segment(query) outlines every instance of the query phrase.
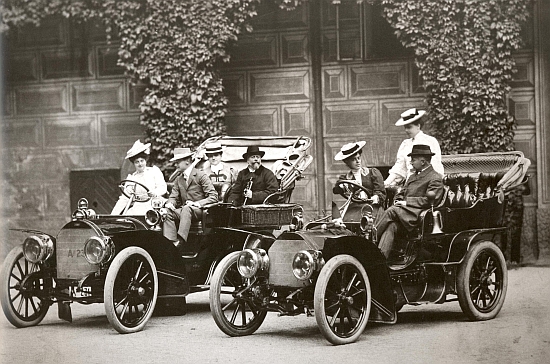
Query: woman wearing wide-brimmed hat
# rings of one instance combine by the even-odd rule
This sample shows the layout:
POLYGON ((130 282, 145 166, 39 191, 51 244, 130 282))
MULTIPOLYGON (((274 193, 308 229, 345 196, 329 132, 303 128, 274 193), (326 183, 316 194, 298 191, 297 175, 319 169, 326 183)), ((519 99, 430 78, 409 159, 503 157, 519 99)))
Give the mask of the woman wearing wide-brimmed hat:
MULTIPOLYGON (((345 174, 339 176, 338 181, 345 180, 357 183, 365 188, 367 192, 363 191, 359 192, 359 198, 365 201, 363 203, 351 202, 344 217, 344 221, 352 221, 359 222, 361 217, 361 209, 364 203, 371 203, 373 207, 373 216, 376 218, 381 212, 386 196, 382 174, 377 168, 370 168, 362 166, 362 150, 366 143, 365 140, 344 144, 334 158, 337 161, 343 161, 350 170, 345 174)), ((345 195, 349 196, 352 191, 339 188, 335 186, 332 193, 345 195)))
MULTIPOLYGON (((145 191, 142 187, 136 184, 132 187, 137 195, 143 194, 147 194, 151 197, 162 196, 167 192, 167 186, 163 174, 159 168, 155 166, 147 166, 150 152, 150 143, 144 144, 138 139, 128 151, 125 158, 134 164, 136 171, 128 175, 126 179, 140 183, 148 188, 149 192, 145 191)), ((134 201, 128 210, 123 214, 128 215, 143 215, 151 208, 150 201, 142 202, 134 201)), ((128 197, 121 195, 110 214, 121 214, 128 203, 128 197)))
POLYGON ((397 126, 403 126, 408 137, 401 144, 398 150, 395 164, 390 170, 388 176, 384 182, 386 187, 393 187, 402 184, 411 173, 413 168, 407 155, 411 152, 414 145, 420 144, 429 146, 434 155, 432 159, 432 165, 435 171, 444 177, 444 169, 441 160, 441 149, 439 143, 435 138, 424 133, 421 129, 423 125, 422 117, 425 115, 426 111, 413 108, 402 113, 400 119, 394 124, 397 126))

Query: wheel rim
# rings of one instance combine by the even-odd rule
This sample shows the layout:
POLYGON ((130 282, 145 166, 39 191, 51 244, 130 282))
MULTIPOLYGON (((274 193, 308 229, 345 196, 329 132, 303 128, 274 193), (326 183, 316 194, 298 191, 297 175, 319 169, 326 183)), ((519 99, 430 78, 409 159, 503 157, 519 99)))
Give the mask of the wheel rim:
POLYGON ((503 270, 497 256, 490 251, 485 250, 481 252, 474 261, 471 269, 469 283, 470 296, 472 303, 478 311, 484 313, 492 311, 494 307, 499 301, 503 286, 503 270))
POLYGON ((12 267, 8 280, 8 291, 9 303, 14 314, 21 320, 27 322, 33 321, 41 316, 44 310, 48 308, 48 303, 43 299, 32 294, 36 291, 45 291, 45 279, 36 276, 28 277, 33 273, 39 272, 42 268, 37 264, 31 263, 26 260, 22 253, 16 260, 12 267))
POLYGON ((324 307, 324 312, 325 318, 330 328, 334 334, 342 338, 348 338, 354 335, 357 331, 365 318, 367 306, 367 291, 366 284, 362 277, 361 273, 352 263, 338 266, 329 279, 325 292, 324 307))
POLYGON ((237 330, 246 328, 254 324, 260 317, 260 312, 247 296, 249 293, 250 286, 248 280, 242 277, 238 271, 236 263, 231 265, 224 275, 220 290, 220 296, 221 310, 228 324, 237 330))
POLYGON ((122 265, 115 280, 113 290, 113 305, 117 319, 126 327, 136 327, 145 319, 150 309, 153 302, 155 284, 153 271, 148 261, 140 255, 134 254, 127 259, 122 265))

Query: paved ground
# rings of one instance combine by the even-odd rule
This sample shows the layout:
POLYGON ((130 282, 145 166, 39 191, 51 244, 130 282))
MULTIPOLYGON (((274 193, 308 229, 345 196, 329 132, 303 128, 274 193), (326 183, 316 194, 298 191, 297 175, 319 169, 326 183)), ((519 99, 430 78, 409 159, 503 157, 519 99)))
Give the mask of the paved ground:
POLYGON ((524 267, 510 271, 508 293, 503 309, 496 319, 484 322, 467 322, 457 303, 404 308, 395 325, 370 324, 358 342, 343 346, 331 346, 319 333, 314 317, 279 317, 275 314, 269 314, 262 327, 252 336, 230 339, 218 329, 210 315, 207 292, 188 296, 188 312, 185 316, 153 317, 143 332, 129 335, 119 335, 109 326, 102 305, 73 305, 73 324, 58 320, 56 306, 52 307, 45 320, 36 328, 14 329, 1 314, 0 321, 0 363, 7 363, 224 363, 479 363, 548 363, 550 356, 550 316, 547 311, 550 301, 550 268, 524 267))

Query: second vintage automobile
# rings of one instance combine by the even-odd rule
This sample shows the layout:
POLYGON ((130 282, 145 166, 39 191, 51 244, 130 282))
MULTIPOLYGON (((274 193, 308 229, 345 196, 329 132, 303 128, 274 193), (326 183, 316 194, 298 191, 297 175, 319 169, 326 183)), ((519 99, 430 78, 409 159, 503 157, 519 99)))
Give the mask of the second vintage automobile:
POLYGON ((500 247, 510 244, 510 230, 502 223, 508 194, 514 189, 527 182, 526 172, 530 163, 521 152, 443 155, 445 170, 445 196, 441 203, 422 213, 419 227, 406 235, 396 235, 394 249, 387 260, 377 247, 376 232, 370 206, 366 205, 360 222, 350 223, 351 230, 339 222, 312 222, 301 228, 302 223, 297 215, 293 220, 292 228, 275 239, 268 236, 259 237, 243 251, 229 253, 215 269, 209 294, 211 312, 218 327, 226 334, 232 336, 251 335, 261 326, 268 312, 276 312, 282 315, 314 315, 320 331, 329 342, 335 345, 351 343, 357 340, 363 332, 368 322, 396 323, 398 311, 406 304, 412 305, 458 301, 463 312, 472 320, 487 320, 496 317, 504 303, 507 287, 507 266, 500 247))
MULTIPOLYGON (((225 147, 225 161, 237 169, 244 167, 242 156, 248 145, 259 145, 265 152, 264 165, 275 168, 280 180, 280 189, 259 206, 235 207, 221 201, 206 208, 202 221, 192 225, 185 252, 180 253, 172 243, 163 236, 160 226, 164 215, 161 199, 151 200, 151 209, 143 216, 99 215, 89 208, 85 198, 79 201, 70 221, 62 227, 56 235, 30 229, 18 229, 28 235, 21 244, 13 248, 4 261, 0 275, 0 300, 6 319, 16 327, 27 327, 39 324, 53 304, 57 303, 60 318, 72 321, 71 303, 75 302, 83 304, 104 303, 107 319, 119 333, 130 333, 142 330, 153 313, 158 299, 175 308, 182 308, 189 293, 207 290, 210 284, 212 272, 223 257, 232 252, 242 250, 254 236, 268 236, 283 223, 287 223, 293 212, 302 209, 289 201, 295 182, 312 161, 312 157, 306 153, 312 141, 306 137, 213 137, 199 146, 198 152, 209 142, 218 141, 225 147), (280 219, 251 224, 249 216, 261 209, 275 211, 280 219)), ((120 187, 130 200, 144 197, 135 195, 132 181, 122 181, 120 187)))

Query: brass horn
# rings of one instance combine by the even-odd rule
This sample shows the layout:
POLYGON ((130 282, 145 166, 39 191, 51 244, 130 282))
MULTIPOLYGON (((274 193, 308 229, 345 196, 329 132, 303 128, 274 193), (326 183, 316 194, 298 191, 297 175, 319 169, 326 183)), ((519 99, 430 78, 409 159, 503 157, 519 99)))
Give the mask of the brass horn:
POLYGON ((433 225, 432 232, 432 234, 439 234, 443 233, 442 228, 443 227, 442 220, 442 216, 440 211, 434 211, 432 206, 433 225))
POLYGON ((433 223, 432 234, 439 234, 443 233, 442 228, 442 216, 440 211, 434 211, 434 205, 436 193, 432 191, 428 191, 426 195, 430 204, 431 204, 431 211, 433 219, 433 223))

